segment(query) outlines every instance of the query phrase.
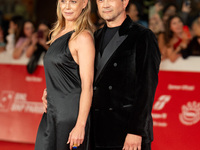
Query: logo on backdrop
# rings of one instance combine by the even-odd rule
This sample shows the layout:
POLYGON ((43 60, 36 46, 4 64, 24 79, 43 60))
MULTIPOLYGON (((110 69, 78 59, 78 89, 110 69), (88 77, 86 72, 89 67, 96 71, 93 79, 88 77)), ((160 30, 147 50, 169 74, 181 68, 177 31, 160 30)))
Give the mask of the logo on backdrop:
POLYGON ((31 113, 42 114, 44 112, 43 107, 43 106, 42 102, 32 102, 27 100, 27 94, 25 93, 20 93, 12 91, 2 91, 0 97, 0 111, 3 112, 20 112, 31 113))
POLYGON ((179 118, 182 124, 189 126, 193 125, 199 122, 200 120, 200 102, 192 101, 194 102, 188 102, 187 105, 183 105, 182 108, 182 112, 183 113, 179 114, 179 118))
POLYGON ((12 102, 14 96, 14 92, 12 91, 2 91, 0 97, 0 111, 5 111, 5 112, 9 111, 10 106, 12 102))
POLYGON ((153 109, 156 110, 162 110, 166 104, 166 103, 170 101, 171 97, 170 95, 163 95, 159 97, 158 101, 154 104, 153 109))
POLYGON ((170 101, 171 97, 170 95, 161 95, 156 102, 153 107, 153 110, 159 112, 157 113, 152 113, 153 120, 153 124, 154 126, 165 127, 167 126, 167 122, 164 121, 167 119, 167 113, 163 112, 165 113, 160 113, 160 110, 161 112, 169 101, 170 101))

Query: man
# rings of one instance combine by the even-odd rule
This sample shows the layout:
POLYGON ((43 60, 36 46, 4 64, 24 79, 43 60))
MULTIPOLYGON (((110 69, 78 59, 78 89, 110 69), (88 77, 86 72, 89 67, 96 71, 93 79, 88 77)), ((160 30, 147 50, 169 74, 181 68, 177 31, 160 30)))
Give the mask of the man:
MULTIPOLYGON (((92 138, 94 145, 93 150, 123 150, 151 150, 151 143, 153 139, 153 126, 151 114, 152 107, 155 92, 158 81, 158 75, 160 60, 160 54, 155 37, 151 31, 133 22, 126 14, 125 10, 129 0, 97 0, 98 11, 102 18, 106 21, 106 25, 95 33, 96 57, 96 63, 95 67, 96 71, 94 85, 94 90, 92 110, 92 138)), ((43 97, 44 104, 46 102, 44 96, 43 97)))
POLYGON ((160 54, 155 37, 151 31, 135 23, 127 16, 125 10, 129 0, 96 0, 100 16, 106 21, 106 25, 95 33, 96 57, 96 72, 94 84, 94 90, 92 112, 92 122, 95 147, 96 149, 107 150, 105 149, 114 150, 120 149, 129 150, 147 150, 151 149, 151 141, 153 140, 152 121, 151 113, 154 96, 158 80, 158 75, 160 60, 160 54))

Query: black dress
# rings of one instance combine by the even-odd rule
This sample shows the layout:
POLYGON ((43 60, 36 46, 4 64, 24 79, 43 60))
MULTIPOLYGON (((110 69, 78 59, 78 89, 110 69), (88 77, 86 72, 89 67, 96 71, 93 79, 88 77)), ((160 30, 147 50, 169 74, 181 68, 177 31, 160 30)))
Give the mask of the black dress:
MULTIPOLYGON (((80 96, 81 90, 81 81, 79 73, 79 66, 74 60, 70 52, 68 45, 69 40, 73 32, 72 31, 65 34, 54 41, 51 45, 46 54, 44 58, 44 64, 46 81, 48 106, 47 107, 47 113, 44 113, 38 130, 35 146, 35 150, 69 150, 69 144, 66 144, 69 136, 69 134, 74 127, 78 116, 80 96)), ((86 125, 84 142, 78 148, 78 150, 89 150, 89 118, 86 125)))

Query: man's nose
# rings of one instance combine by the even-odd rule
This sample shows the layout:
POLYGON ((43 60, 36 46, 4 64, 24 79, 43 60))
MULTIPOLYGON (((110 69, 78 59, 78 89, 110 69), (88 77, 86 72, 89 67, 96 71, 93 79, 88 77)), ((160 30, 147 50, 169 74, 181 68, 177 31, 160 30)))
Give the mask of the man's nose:
POLYGON ((109 7, 109 0, 104 0, 103 5, 103 7, 109 7))

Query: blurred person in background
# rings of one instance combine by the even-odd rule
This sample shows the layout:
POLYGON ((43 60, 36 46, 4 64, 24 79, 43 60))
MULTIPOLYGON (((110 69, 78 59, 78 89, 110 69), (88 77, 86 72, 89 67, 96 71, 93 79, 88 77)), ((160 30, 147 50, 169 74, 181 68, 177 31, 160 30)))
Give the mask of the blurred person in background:
POLYGON ((200 1, 198 0, 191 0, 190 6, 191 4, 190 8, 191 6, 191 10, 188 16, 187 17, 187 25, 190 27, 192 27, 192 25, 194 21, 200 14, 200 1))
POLYGON ((187 0, 182 3, 181 11, 178 11, 178 7, 174 4, 176 3, 170 3, 163 5, 165 4, 160 1, 157 1, 154 6, 150 7, 149 12, 149 27, 155 34, 158 37, 160 33, 164 32, 165 30, 166 23, 169 17, 175 15, 175 14, 179 14, 179 15, 182 19, 184 24, 187 24, 189 14, 191 10, 191 6, 190 8, 191 3, 190 0, 187 0))
POLYGON ((126 12, 130 17, 133 21, 144 26, 144 27, 148 27, 148 23, 145 21, 140 19, 139 14, 140 16, 139 7, 138 5, 140 5, 132 0, 130 0, 128 5, 126 9, 126 12))
POLYGON ((183 58, 186 58, 190 56, 200 56, 200 15, 192 24, 192 33, 194 37, 193 38, 186 49, 181 51, 182 53, 183 58))
POLYGON ((41 54, 46 52, 49 47, 49 45, 47 44, 49 31, 50 27, 50 24, 46 21, 42 21, 39 23, 38 30, 37 32, 33 34, 32 39, 32 41, 33 45, 32 43, 33 48, 35 48, 33 55, 31 57, 27 66, 27 69, 29 73, 33 73, 34 72, 36 68, 41 55, 41 54))
POLYGON ((190 0, 186 0, 182 3, 182 7, 180 13, 179 11, 179 15, 182 19, 184 24, 186 25, 188 22, 188 18, 191 11, 191 1, 190 0))
POLYGON ((179 12, 178 6, 174 3, 170 3, 166 5, 165 6, 163 9, 162 19, 164 24, 165 25, 169 17, 174 15, 177 14, 181 17, 184 25, 186 25, 188 21, 189 14, 191 10, 191 1, 189 0, 185 0, 184 2, 183 0, 182 6, 180 11, 179 12))
POLYGON ((162 55, 162 59, 168 58, 171 62, 175 62, 181 55, 180 51, 183 49, 187 48, 187 46, 191 38, 191 35, 188 27, 186 26, 184 26, 183 22, 179 16, 177 15, 172 15, 174 16, 170 16, 166 23, 166 28, 165 32, 159 35, 158 40, 159 48, 162 55))
POLYGON ((162 4, 159 0, 158 2, 156 2, 154 6, 150 7, 149 12, 149 29, 151 29, 158 39, 158 35, 162 32, 164 32, 164 27, 163 22, 161 18, 162 12, 164 5, 163 7, 163 2, 162 4))
POLYGON ((31 57, 34 51, 35 51, 35 47, 34 46, 36 42, 37 44, 37 40, 33 37, 34 29, 34 24, 30 21, 25 21, 23 25, 23 28, 20 34, 19 39, 17 39, 17 40, 13 54, 13 58, 15 59, 19 59, 22 55, 24 52, 26 55, 26 57, 31 57))
POLYGON ((177 6, 173 3, 170 3, 166 5, 165 6, 163 9, 162 19, 163 21, 164 27, 166 25, 169 18, 169 17, 174 15, 177 14, 178 10, 177 6))
POLYGON ((7 42, 6 47, 6 51, 9 52, 13 53, 15 47, 16 41, 16 39, 19 39, 20 33, 22 30, 24 20, 22 16, 13 16, 10 21, 9 24, 8 35, 6 37, 7 42))
POLYGON ((1 26, 0 27, 0 53, 6 50, 5 49, 6 44, 4 40, 4 32, 1 26))
POLYGON ((192 28, 191 26, 193 36, 199 36, 200 34, 200 13, 199 16, 196 18, 192 24, 192 28))

